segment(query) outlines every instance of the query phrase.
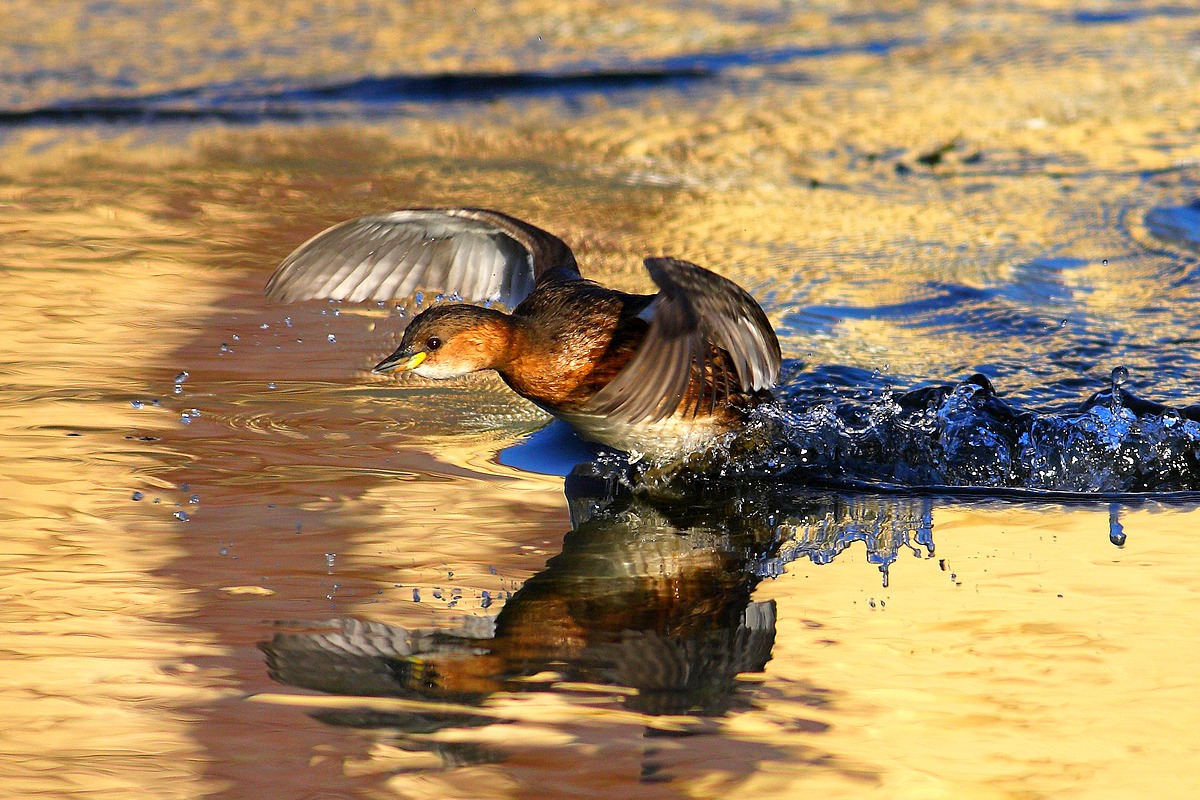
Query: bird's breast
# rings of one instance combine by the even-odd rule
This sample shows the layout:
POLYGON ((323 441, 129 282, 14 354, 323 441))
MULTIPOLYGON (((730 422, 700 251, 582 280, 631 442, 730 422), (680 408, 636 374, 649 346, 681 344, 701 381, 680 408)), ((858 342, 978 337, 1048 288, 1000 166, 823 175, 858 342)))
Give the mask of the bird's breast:
POLYGON ((741 423, 741 417, 733 413, 719 413, 695 416, 674 415, 658 421, 632 423, 616 420, 608 416, 543 408, 569 424, 585 439, 636 455, 644 455, 654 459, 672 458, 705 449, 724 436, 736 430, 741 423))

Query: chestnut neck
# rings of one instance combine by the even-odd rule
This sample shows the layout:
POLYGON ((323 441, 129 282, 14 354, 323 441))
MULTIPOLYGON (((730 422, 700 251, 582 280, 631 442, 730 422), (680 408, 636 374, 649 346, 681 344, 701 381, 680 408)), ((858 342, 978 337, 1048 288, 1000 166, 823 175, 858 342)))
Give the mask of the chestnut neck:
POLYGON ((482 356, 484 369, 491 368, 502 373, 520 355, 523 336, 516 321, 512 316, 493 309, 472 306, 474 318, 469 335, 475 346, 482 356))

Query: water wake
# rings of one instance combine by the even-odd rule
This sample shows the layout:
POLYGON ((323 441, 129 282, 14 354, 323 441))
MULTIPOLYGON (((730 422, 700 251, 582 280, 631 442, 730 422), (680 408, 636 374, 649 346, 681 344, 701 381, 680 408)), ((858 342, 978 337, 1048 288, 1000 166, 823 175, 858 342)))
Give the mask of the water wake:
POLYGON ((781 401, 758 409, 747 434, 731 445, 731 457, 722 472, 749 477, 757 474, 797 483, 873 485, 902 489, 954 488, 1075 494, 1175 493, 1200 491, 1200 407, 1173 408, 1142 399, 1121 387, 1129 377, 1124 367, 1115 369, 1111 385, 1068 412, 1047 412, 1024 409, 1000 397, 986 377, 977 374, 958 384, 926 388, 898 395, 887 392, 866 400, 837 399, 803 404, 781 401))

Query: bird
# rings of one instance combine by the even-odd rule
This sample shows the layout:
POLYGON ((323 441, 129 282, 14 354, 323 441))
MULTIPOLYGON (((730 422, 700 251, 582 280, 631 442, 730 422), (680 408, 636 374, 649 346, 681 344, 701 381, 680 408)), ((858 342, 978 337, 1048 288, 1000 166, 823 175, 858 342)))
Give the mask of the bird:
POLYGON ((669 459, 706 449, 742 428, 754 407, 770 401, 781 370, 781 348, 768 317, 752 296, 734 282, 696 264, 671 257, 647 257, 643 262, 658 291, 654 294, 632 294, 608 288, 582 276, 571 248, 559 237, 503 212, 482 208, 408 208, 363 216, 331 226, 297 247, 275 270, 265 288, 268 299, 287 303, 320 298, 353 302, 384 301, 435 292, 458 301, 431 306, 411 319, 394 351, 372 369, 377 374, 410 372, 426 378, 448 379, 483 370, 495 370, 511 390, 568 424, 583 438, 642 458, 669 459))

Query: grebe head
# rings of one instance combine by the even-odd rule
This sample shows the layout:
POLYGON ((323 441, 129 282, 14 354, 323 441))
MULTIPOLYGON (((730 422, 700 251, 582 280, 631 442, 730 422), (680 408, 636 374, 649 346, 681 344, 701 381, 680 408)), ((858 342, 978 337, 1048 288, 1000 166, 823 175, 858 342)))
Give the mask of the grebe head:
POLYGON ((508 316, 498 311, 465 304, 452 304, 431 308, 416 316, 405 331, 399 346, 393 353, 374 367, 372 371, 379 374, 408 370, 425 378, 445 379, 499 366, 507 360, 511 341, 512 323, 508 316))

